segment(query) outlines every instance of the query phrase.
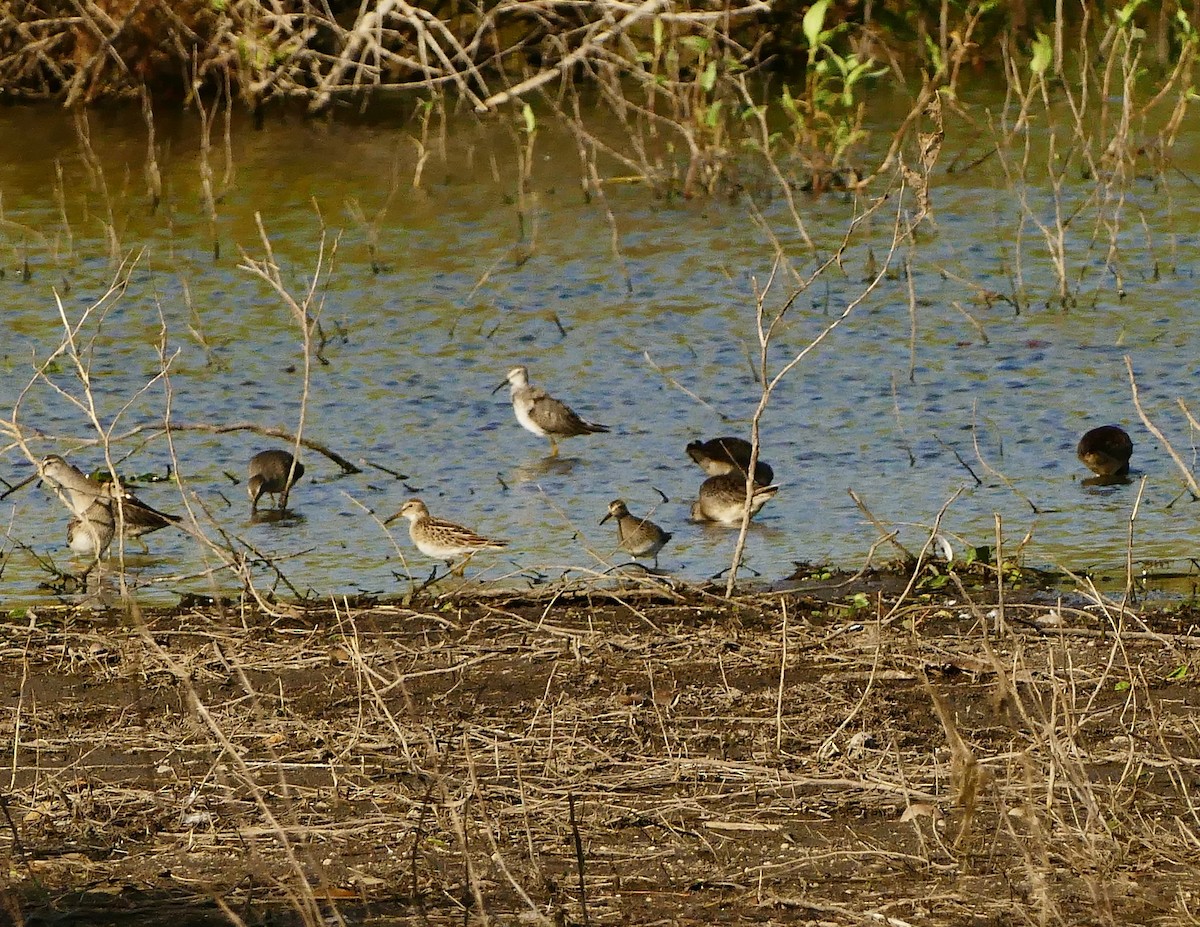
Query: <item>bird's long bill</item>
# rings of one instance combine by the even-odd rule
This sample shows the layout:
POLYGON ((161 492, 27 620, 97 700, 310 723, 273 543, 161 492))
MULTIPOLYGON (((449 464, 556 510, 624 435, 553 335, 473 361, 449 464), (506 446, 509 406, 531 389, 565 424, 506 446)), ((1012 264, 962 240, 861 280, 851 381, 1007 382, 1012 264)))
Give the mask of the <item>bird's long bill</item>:
POLYGON ((509 385, 508 379, 506 378, 493 389, 490 393, 493 395, 500 390, 505 387, 509 385))
POLYGON ((599 524, 603 524, 612 517, 612 513, 608 512, 600 521, 599 524))
POLYGON ((385 526, 391 523, 397 519, 401 516, 401 511, 397 511, 387 518, 385 519, 383 523, 385 526))

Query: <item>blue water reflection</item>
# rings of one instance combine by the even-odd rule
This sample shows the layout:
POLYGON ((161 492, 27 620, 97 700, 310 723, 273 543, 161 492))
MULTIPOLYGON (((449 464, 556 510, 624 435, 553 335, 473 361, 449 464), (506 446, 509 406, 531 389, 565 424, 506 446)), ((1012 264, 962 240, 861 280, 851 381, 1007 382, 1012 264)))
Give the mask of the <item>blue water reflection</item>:
MULTIPOLYGON (((152 214, 140 180, 145 141, 133 115, 99 114, 92 126, 112 204, 112 229, 101 189, 81 166, 70 130, 55 113, 0 111, 0 193, 5 204, 1 406, 6 414, 64 335, 55 293, 72 325, 103 295, 115 274, 113 255, 134 265, 126 291, 81 326, 78 347, 90 365, 98 416, 114 433, 126 473, 164 472, 175 464, 161 428, 169 401, 172 422, 295 428, 304 391, 301 329, 277 294, 238 263, 265 257, 254 215, 259 211, 289 292, 304 297, 324 242, 323 272, 310 303, 326 339, 308 390, 305 434, 365 467, 355 476, 306 451, 307 475, 290 499, 297 518, 251 525, 243 480, 250 455, 281 443, 245 432, 172 434, 183 490, 205 533, 221 542, 219 528, 274 557, 296 587, 325 594, 396 591, 408 569, 423 579, 429 567, 393 524, 407 567, 367 509, 386 517, 415 493, 437 514, 513 543, 507 552, 479 556, 469 576, 554 575, 567 568, 605 569, 614 556, 616 532, 596 524, 617 496, 675 534, 659 558, 663 568, 698 581, 727 567, 735 535, 686 521, 703 475, 682 450, 694 438, 745 433, 758 397, 753 281, 770 277, 775 251, 739 203, 660 201, 633 184, 607 190, 621 240, 617 256, 604 211, 581 201, 572 145, 547 136, 520 216, 508 133, 463 127, 471 157, 452 150, 411 190, 415 154, 405 130, 288 122, 257 132, 239 125, 217 215, 218 261, 199 186, 194 127, 185 118, 161 128, 165 202, 152 214), (614 432, 565 441, 560 459, 516 424, 505 393, 491 390, 513 364, 528 364, 534 381, 614 432), (56 202, 54 153, 62 159, 66 219, 56 202)), ((1121 423, 1134 435, 1136 470, 1149 480, 1136 526, 1139 558, 1188 558, 1198 537, 1193 511, 1170 457, 1137 422, 1123 358, 1131 356, 1146 405, 1193 463, 1195 447, 1175 398, 1192 399, 1200 337, 1192 320, 1191 235, 1176 235, 1172 270, 1155 279, 1141 220, 1159 237, 1194 224, 1193 205, 1137 188, 1142 218, 1123 229, 1125 299, 1084 239, 1071 266, 1085 297, 1067 311, 1045 305, 1056 289, 1043 244, 1026 229, 1020 275, 1031 298, 1020 312, 983 292, 1012 293, 1019 204, 994 173, 939 176, 934 193, 937 227, 900 252, 892 275, 778 387, 763 423, 764 452, 783 487, 751 531, 747 564, 770 581, 789 575, 796 560, 857 566, 877 536, 846 491, 852 489, 915 550, 943 504, 963 487, 942 528, 970 544, 990 543, 998 512, 1014 545, 1028 533, 1027 562, 1081 568, 1122 563, 1136 487, 1090 489, 1072 448, 1091 426, 1121 423), (901 260, 910 259, 917 300, 915 330, 901 260)), ((64 357, 24 395, 19 412, 34 454, 65 453, 88 470, 101 463, 77 378, 64 357)), ((775 368, 815 338, 864 289, 869 245, 877 262, 887 252, 892 220, 886 216, 796 303, 770 349, 775 368)), ((37 600, 43 572, 18 543, 67 566, 65 509, 31 487, 6 499, 9 545, 3 587, 13 601, 37 600)), ((186 533, 156 533, 136 575, 148 600, 213 588, 214 554, 186 533)), ((800 199, 806 229, 825 249, 837 246, 856 207, 845 196, 800 199)), ((814 267, 778 197, 764 211, 799 274, 814 267)), ((157 508, 183 511, 179 487, 152 483, 137 492, 157 508)), ((12 483, 31 472, 22 452, 9 446, 2 474, 12 483)), ((782 273, 767 303, 777 308, 788 295, 782 273)), ((237 581, 218 571, 215 587, 236 591, 237 581)))

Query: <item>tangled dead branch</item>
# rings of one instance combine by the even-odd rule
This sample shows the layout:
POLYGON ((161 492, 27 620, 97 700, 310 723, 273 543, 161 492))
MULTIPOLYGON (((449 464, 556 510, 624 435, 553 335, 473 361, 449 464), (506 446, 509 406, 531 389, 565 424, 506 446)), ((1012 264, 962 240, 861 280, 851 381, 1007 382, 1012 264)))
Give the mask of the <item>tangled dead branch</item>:
POLYGON ((0 88, 23 98, 61 99, 69 105, 174 87, 188 99, 207 86, 236 88, 244 102, 255 108, 273 99, 301 99, 314 112, 379 91, 452 88, 475 108, 489 111, 566 74, 589 58, 622 59, 629 70, 639 69, 637 42, 614 52, 615 40, 652 15, 671 28, 704 34, 766 19, 774 5, 766 0, 743 0, 717 12, 670 0, 645 0, 640 4, 609 0, 587 4, 549 0, 526 3, 493 3, 447 12, 399 0, 362 3, 348 24, 338 6, 306 0, 284 4, 242 0, 222 4, 201 2, 169 3, 164 0, 60 0, 46 4, 17 2, 0 7, 0 88), (499 90, 514 74, 521 77, 519 84, 499 90))

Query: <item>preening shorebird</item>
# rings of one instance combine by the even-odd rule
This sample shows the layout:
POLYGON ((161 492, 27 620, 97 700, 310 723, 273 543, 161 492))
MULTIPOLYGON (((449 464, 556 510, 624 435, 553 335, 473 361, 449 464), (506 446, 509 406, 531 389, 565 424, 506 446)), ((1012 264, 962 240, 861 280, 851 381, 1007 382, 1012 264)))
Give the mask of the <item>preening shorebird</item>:
MULTIPOLYGON (((697 501, 692 504, 691 519, 698 521, 714 521, 729 525, 737 525, 741 523, 747 495, 746 476, 737 472, 709 477, 701 486, 697 501)), ((780 489, 778 485, 762 486, 754 484, 751 490, 750 516, 754 517, 761 509, 780 489)))

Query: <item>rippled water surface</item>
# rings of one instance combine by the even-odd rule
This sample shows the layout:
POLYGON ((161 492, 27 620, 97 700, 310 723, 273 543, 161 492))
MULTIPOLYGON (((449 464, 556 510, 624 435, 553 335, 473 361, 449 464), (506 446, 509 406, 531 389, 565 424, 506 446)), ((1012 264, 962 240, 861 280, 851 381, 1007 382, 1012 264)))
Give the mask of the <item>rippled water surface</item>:
MULTIPOLYGON (((512 542, 508 552, 479 556, 467 575, 518 583, 613 563, 615 530, 596 524, 616 496, 675 534, 659 563, 684 578, 705 579, 729 564, 735 532, 688 523, 689 506, 703 477, 682 452, 689 439, 747 432, 756 401, 754 289, 772 274, 775 236, 798 274, 816 267, 780 196, 757 196, 770 237, 741 199, 661 200, 633 183, 607 187, 617 238, 602 206, 581 197, 578 154, 567 140, 540 137, 531 184, 520 199, 513 134, 503 128, 452 127, 412 185, 418 154, 412 125, 337 126, 285 119, 260 130, 235 122, 229 157, 215 144, 216 227, 204 208, 194 120, 157 127, 164 199, 153 212, 144 179, 146 135, 134 115, 96 114, 90 129, 100 173, 86 170, 72 123, 60 114, 16 108, 0 111, 3 372, 0 407, 27 431, 32 454, 63 453, 89 471, 103 462, 80 379, 67 356, 33 376, 64 339, 64 316, 88 367, 97 414, 125 474, 166 473, 175 455, 182 483, 139 484, 137 494, 158 508, 190 513, 213 542, 270 555, 298 592, 395 592, 430 569, 396 524, 393 542, 368 512, 385 516, 418 493, 435 513, 512 542), (259 214, 289 292, 302 299, 320 266, 313 302, 325 338, 304 405, 305 435, 364 467, 352 476, 312 450, 288 520, 251 524, 244 466, 254 450, 285 443, 249 433, 162 432, 163 422, 295 429, 305 400, 301 331, 281 296, 239 264, 265 256, 255 216, 259 214), (514 363, 528 364, 531 378, 613 433, 566 441, 559 459, 515 423, 505 390, 491 392, 514 363), (132 267, 125 289, 85 316, 123 263, 132 267)), ((935 223, 897 251, 886 279, 777 388, 763 422, 763 452, 783 488, 752 526, 746 564, 768 581, 789 576, 798 560, 856 567, 879 535, 846 492, 852 490, 914 550, 949 499, 942 530, 959 544, 990 543, 1000 514, 1010 546, 1027 537, 1026 562, 1080 568, 1121 566, 1139 477, 1147 478, 1134 541, 1138 559, 1187 562, 1197 538, 1196 511, 1168 454, 1137 420, 1123 358, 1131 358, 1146 407, 1191 464, 1195 445, 1175 399, 1193 400, 1199 351, 1193 283, 1198 227, 1194 194, 1159 180, 1137 181, 1120 209, 1111 259, 1107 227, 1071 228, 1070 282, 1081 298, 1068 310, 1046 305, 1055 283, 1042 236, 999 173, 988 166, 936 176, 935 223), (1123 423, 1135 438, 1135 483, 1111 489, 1085 487, 1073 446, 1086 428, 1123 423), (1031 298, 1021 312, 984 292, 1011 293, 1020 280, 1031 298)), ((887 205, 841 262, 798 298, 770 350, 773 370, 794 356, 864 291, 868 265, 885 261, 895 215, 887 205)), ((66 510, 33 484, 6 497, 4 589, 11 601, 38 601, 41 557, 78 569, 65 546, 66 510)), ((167 529, 130 548, 129 571, 149 600, 239 586, 211 551, 186 533, 167 529)), ((843 194, 797 199, 806 231, 828 256, 860 206, 843 194)), ((32 472, 23 450, 8 445, 1 475, 13 484, 32 472)), ((781 270, 765 303, 773 311, 791 294, 794 277, 781 270)), ((1047 189, 1029 188, 1028 204, 1043 220, 1054 214, 1047 189)))

